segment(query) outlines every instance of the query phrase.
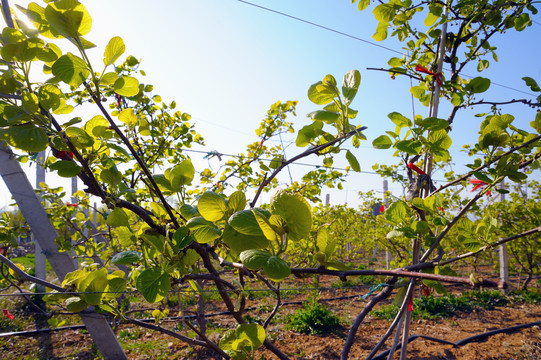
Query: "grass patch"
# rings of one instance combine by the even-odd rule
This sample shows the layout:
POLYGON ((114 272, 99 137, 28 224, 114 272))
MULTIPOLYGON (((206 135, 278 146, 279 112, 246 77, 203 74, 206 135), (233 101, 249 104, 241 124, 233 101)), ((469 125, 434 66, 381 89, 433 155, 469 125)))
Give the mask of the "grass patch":
MULTIPOLYGON (((510 303, 511 299, 500 292, 496 290, 487 290, 483 291, 474 291, 465 293, 458 296, 451 294, 436 297, 432 295, 418 299, 413 299, 413 310, 412 315, 414 319, 429 319, 444 318, 453 316, 459 311, 468 313, 478 308, 485 309, 492 309, 497 306, 505 306, 510 303)), ((399 306, 394 305, 383 306, 379 309, 372 311, 371 314, 382 319, 392 320, 398 312, 399 306)))
POLYGON ((340 321, 338 317, 324 305, 317 302, 317 298, 313 298, 308 302, 304 302, 304 307, 293 314, 289 315, 286 319, 286 324, 285 328, 289 330, 293 330, 300 333, 307 334, 317 334, 330 333, 336 330, 340 327, 340 321))

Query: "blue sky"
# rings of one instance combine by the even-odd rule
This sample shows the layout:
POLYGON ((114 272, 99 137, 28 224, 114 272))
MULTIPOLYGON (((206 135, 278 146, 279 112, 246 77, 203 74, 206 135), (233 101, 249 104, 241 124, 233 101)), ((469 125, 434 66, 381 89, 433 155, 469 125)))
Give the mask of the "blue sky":
MULTIPOLYGON (((270 105, 277 101, 298 100, 297 117, 292 119, 296 130, 311 122, 304 115, 320 107, 308 101, 306 94, 309 85, 332 73, 340 83, 344 73, 351 69, 359 69, 362 75, 361 87, 351 107, 360 110, 356 122, 369 128, 364 132, 369 140, 353 151, 365 173, 350 175, 344 191, 330 190, 331 202, 357 204, 356 191, 381 190, 382 179, 370 173, 374 163, 394 163, 392 152, 372 149, 371 140, 394 127, 386 115, 395 110, 411 118, 412 111, 409 80, 403 77, 392 80, 385 72, 367 71, 368 67, 385 67, 388 59, 399 54, 235 0, 164 0, 160 1, 120 0, 83 1, 93 19, 93 31, 86 37, 99 46, 90 53, 100 65, 104 47, 112 36, 122 36, 126 45, 126 52, 142 60, 141 68, 148 74, 142 81, 154 85, 155 92, 168 102, 175 100, 179 109, 192 115, 196 128, 205 138, 207 147, 200 149, 230 154, 242 152, 247 144, 258 140, 254 132, 270 105)), ((371 37, 377 25, 370 8, 360 13, 350 0, 250 0, 250 2, 346 33, 374 43, 371 37)), ((541 48, 539 44, 541 26, 535 23, 521 34, 511 32, 492 44, 498 47, 499 63, 494 63, 481 75, 492 78, 493 82, 529 92, 520 77, 530 76, 541 82, 541 48)), ((451 151, 458 171, 468 158, 459 152, 461 145, 475 140, 479 121, 471 112, 463 112, 455 121, 453 132, 456 139, 451 151)), ((494 85, 481 98, 498 101, 514 98, 534 98, 525 94, 494 85)), ((525 129, 533 118, 533 111, 513 106, 508 111, 516 116, 517 125, 525 129)), ((216 159, 204 160, 201 155, 193 154, 193 160, 198 172, 210 165, 215 171, 222 164, 216 159)), ((287 147, 286 153, 289 158, 302 150, 294 146, 295 135, 283 137, 287 147)), ((402 47, 394 40, 377 43, 400 52, 402 47)), ((0 184, 0 207, 9 202, 9 195, 0 184)), ((299 178, 306 167, 292 166, 293 178, 299 178)), ((415 112, 427 117, 427 109, 416 103, 415 112)), ((343 168, 348 164, 340 154, 334 165, 343 168)), ((320 165, 321 159, 313 158, 302 161, 320 165)), ((440 116, 447 118, 448 107, 442 106, 440 116)), ((390 189, 399 194, 402 188, 390 183, 390 189)), ((289 182, 289 177, 285 171, 278 181, 289 182)), ((466 71, 468 75, 477 76, 473 68, 466 71)), ((70 182, 54 179, 68 188, 70 182)), ((28 2, 11 0, 10 4, 24 4, 28 2)), ((33 169, 27 173, 33 178, 33 169)), ((541 22, 539 14, 534 20, 541 22)))

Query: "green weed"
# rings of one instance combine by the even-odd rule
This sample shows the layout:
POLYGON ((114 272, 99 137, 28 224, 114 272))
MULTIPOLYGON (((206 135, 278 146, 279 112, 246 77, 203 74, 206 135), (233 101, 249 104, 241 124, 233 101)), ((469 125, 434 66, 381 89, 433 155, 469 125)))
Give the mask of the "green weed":
POLYGON ((330 311, 327 306, 318 303, 316 298, 314 298, 304 304, 304 307, 295 313, 287 317, 286 329, 293 330, 300 333, 307 334, 317 334, 330 333, 340 327, 340 319, 330 311))

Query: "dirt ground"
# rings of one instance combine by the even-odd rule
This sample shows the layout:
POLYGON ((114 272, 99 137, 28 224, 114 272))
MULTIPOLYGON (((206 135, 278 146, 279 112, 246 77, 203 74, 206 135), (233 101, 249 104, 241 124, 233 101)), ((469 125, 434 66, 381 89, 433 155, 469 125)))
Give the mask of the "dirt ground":
MULTIPOLYGON (((408 345, 408 358, 427 360, 446 359, 477 360, 500 359, 541 359, 541 330, 539 325, 510 334, 498 334, 482 342, 471 343, 461 347, 455 347, 419 338, 408 345)), ((471 313, 458 313, 449 318, 437 320, 421 320, 412 322, 411 335, 426 335, 453 342, 487 331, 529 323, 541 320, 541 305, 513 304, 507 307, 497 307, 492 310, 477 310, 471 313)), ((16 337, 0 338, 0 359, 76 359, 83 360, 99 358, 89 335, 80 330, 70 330, 31 337, 16 337)), ((317 359, 339 359, 349 326, 343 326, 341 330, 331 335, 307 336, 283 329, 283 320, 287 315, 299 309, 300 305, 290 305, 283 307, 267 331, 269 339, 273 341, 277 347, 292 359, 300 360, 317 359)), ((115 330, 130 359, 217 359, 212 354, 188 348, 181 342, 170 337, 143 329, 138 330, 122 325, 115 330)), ((365 359, 389 325, 389 321, 377 319, 369 315, 358 331, 355 343, 350 353, 350 359, 365 359)), ((367 302, 355 299, 323 301, 341 318, 343 324, 350 324, 367 302)), ((234 325, 225 317, 216 317, 211 319, 208 330, 212 339, 218 342, 220 333, 226 327, 234 325)), ((347 289, 321 294, 321 300, 352 294, 354 290, 347 289)), ((255 359, 276 359, 274 355, 267 351, 258 350, 255 359)), ((247 306, 271 304, 271 299, 259 298, 247 306)), ((287 301, 304 300, 307 296, 301 294, 288 298, 287 301)), ((220 303, 209 304, 209 311, 220 310, 220 303)), ((389 339, 383 349, 387 349, 391 344, 389 339)), ((169 323, 164 325, 172 329, 175 324, 169 323)), ((254 312, 248 312, 252 316, 259 316, 254 312)))

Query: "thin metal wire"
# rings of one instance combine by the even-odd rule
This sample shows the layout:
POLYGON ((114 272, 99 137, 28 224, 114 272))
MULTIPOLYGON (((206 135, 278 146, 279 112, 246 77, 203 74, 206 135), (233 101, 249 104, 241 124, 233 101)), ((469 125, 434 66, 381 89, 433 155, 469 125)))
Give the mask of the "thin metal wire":
MULTIPOLYGON (((129 291, 114 291, 92 292, 78 292, 74 291, 58 292, 36 292, 18 293, 0 294, 0 297, 29 296, 38 295, 71 295, 94 294, 135 294, 142 293, 138 290, 131 290, 129 291)), ((280 292, 293 291, 297 291, 301 292, 306 291, 331 291, 347 289, 353 290, 367 288, 371 289, 376 288, 375 290, 369 290, 369 293, 364 296, 368 296, 378 289, 387 284, 381 283, 375 286, 371 285, 362 285, 338 287, 324 287, 302 288, 281 288, 280 292)), ((194 293, 196 294, 201 292, 206 293, 217 293, 221 291, 214 289, 202 289, 198 291, 191 289, 174 289, 176 290, 171 290, 167 293, 194 293)), ((234 293, 239 291, 247 293, 266 292, 274 292, 269 289, 237 289, 239 290, 226 289, 225 291, 234 293)))

